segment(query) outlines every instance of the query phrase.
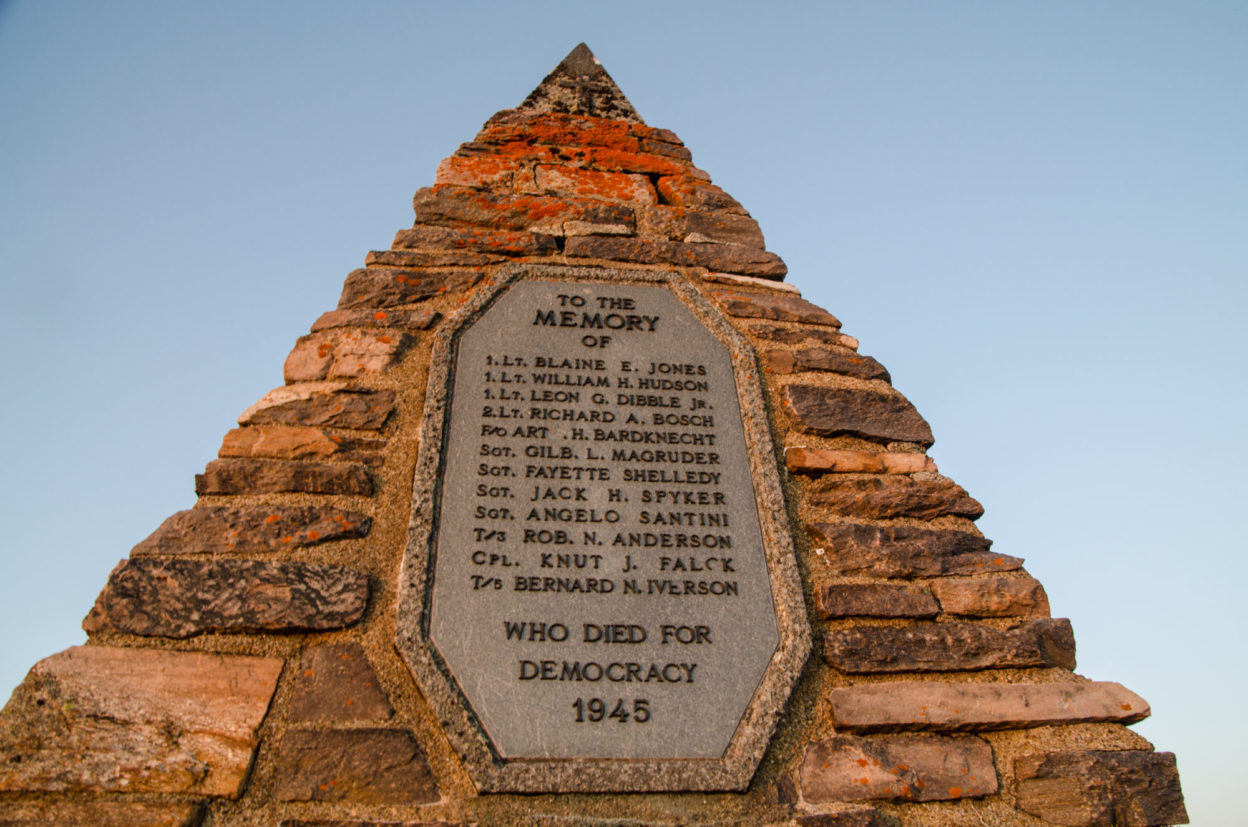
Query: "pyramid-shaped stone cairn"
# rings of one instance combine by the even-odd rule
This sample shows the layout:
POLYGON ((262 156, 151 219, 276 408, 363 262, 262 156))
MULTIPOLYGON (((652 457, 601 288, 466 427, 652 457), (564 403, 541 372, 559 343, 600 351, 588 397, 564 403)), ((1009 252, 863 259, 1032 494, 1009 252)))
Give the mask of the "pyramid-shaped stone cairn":
MULTIPOLYGON (((646 124, 582 44, 517 109, 500 112, 438 167, 435 184, 415 194, 416 223, 347 277, 337 308, 321 316, 285 360, 285 383, 244 412, 196 483, 197 506, 172 516, 117 566, 84 623, 90 642, 39 661, 13 695, 0 718, 0 823, 124 825, 707 824, 974 824, 1155 825, 1187 822, 1174 759, 1125 727, 1149 715, 1147 702, 1120 685, 1077 677, 1070 621, 1050 618, 1044 588, 975 529, 982 505, 936 470, 929 426, 830 313, 802 299, 749 213, 696 166, 676 134, 646 124), (661 366, 726 365, 716 436, 698 436, 692 414, 666 429, 634 425, 634 441, 671 439, 681 451, 631 444, 613 479, 656 456, 655 485, 614 489, 612 502, 673 492, 645 521, 719 520, 697 497, 726 497, 759 523, 764 555, 736 534, 661 532, 624 535, 708 546, 632 554, 666 570, 647 579, 649 591, 686 590, 653 615, 623 614, 615 595, 535 595, 535 591, 608 587, 581 572, 544 568, 587 556, 519 544, 531 494, 587 500, 595 484, 568 482, 556 434, 581 439, 566 423, 537 422, 534 342, 616 329, 619 342, 656 327, 643 309, 594 324, 541 306, 542 296, 578 294, 618 309, 661 300, 664 323, 686 319, 698 335, 660 341, 661 366), (584 607, 613 606, 584 632, 622 644, 602 650, 602 663, 543 660, 559 625, 528 625, 524 657, 489 671, 519 643, 478 639, 477 610, 507 604, 526 622, 553 604, 581 612, 571 634, 581 639, 584 607), (520 389, 479 392, 517 405, 478 405, 465 389, 483 336, 517 344, 520 389), (706 651, 737 661, 733 626, 757 634, 762 654, 735 701, 706 651), (721 460, 754 476, 735 488, 678 486, 721 460), (532 317, 541 331, 499 328, 506 306, 532 317), (729 611, 712 625, 679 625, 708 606, 729 611), (538 700, 565 691, 556 718, 544 719, 538 700), (454 497, 458 469, 467 469, 467 502, 454 497), (701 743, 702 717, 725 732, 701 743), (459 580, 436 566, 471 565, 459 580), (466 548, 452 542, 454 531, 475 532, 466 548), (509 690, 489 695, 490 680, 511 681, 509 690), (663 633, 666 650, 637 642, 663 633)), ((632 401, 641 424, 700 406, 692 396, 660 392, 632 401)), ((569 380, 609 369, 578 355, 560 368, 569 380)), ((531 537, 580 537, 582 526, 540 522, 531 537)))

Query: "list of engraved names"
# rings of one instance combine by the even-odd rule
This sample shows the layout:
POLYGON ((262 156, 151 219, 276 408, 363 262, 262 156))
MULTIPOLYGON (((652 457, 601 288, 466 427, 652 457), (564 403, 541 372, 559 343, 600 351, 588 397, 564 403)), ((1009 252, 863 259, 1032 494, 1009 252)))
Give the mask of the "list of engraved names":
POLYGON ((436 542, 430 636, 499 753, 508 757, 716 757, 723 752, 779 641, 731 358, 723 346, 669 290, 650 285, 518 281, 461 335, 455 366, 436 542))

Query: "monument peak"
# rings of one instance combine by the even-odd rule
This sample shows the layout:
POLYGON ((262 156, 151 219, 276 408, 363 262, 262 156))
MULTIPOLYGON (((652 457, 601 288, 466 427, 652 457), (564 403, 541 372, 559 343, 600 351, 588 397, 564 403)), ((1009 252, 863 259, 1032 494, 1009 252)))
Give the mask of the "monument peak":
POLYGON ((585 43, 579 43, 534 90, 518 108, 524 110, 585 115, 637 123, 645 123, 615 82, 585 43))

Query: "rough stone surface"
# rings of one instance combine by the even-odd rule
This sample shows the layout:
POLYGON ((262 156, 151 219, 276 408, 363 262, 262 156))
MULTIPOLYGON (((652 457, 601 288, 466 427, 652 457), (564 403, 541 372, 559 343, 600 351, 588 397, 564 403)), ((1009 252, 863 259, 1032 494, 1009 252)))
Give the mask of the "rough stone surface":
POLYGON ((69 648, 36 664, 0 714, 0 790, 167 792, 209 796, 238 796, 247 775, 257 742, 257 731, 266 713, 283 662, 278 659, 94 646, 69 648))
POLYGON ((392 245, 397 249, 447 249, 494 253, 509 256, 547 256, 557 252, 558 244, 553 236, 520 231, 497 231, 480 228, 445 227, 419 224, 411 228, 398 231, 392 245))
POLYGON ((373 492, 373 482, 366 469, 361 465, 333 462, 310 462, 241 458, 226 458, 212 461, 207 465, 204 473, 195 476, 195 492, 201 496, 210 494, 223 495, 292 492, 316 494, 341 494, 370 496, 373 492))
POLYGON ((535 170, 535 179, 537 190, 544 194, 598 199, 635 205, 654 204, 657 200, 654 187, 645 176, 627 173, 602 171, 558 165, 538 165, 535 170))
POLYGON ((880 442, 915 442, 929 447, 934 441, 930 426, 905 397, 866 389, 799 384, 790 384, 785 387, 785 406, 794 417, 796 430, 821 436, 849 435, 880 442))
POLYGON ((251 426, 232 430, 226 433, 219 451, 220 457, 248 457, 298 460, 337 459, 358 454, 369 455, 379 451, 385 444, 383 440, 348 438, 329 433, 319 428, 304 426, 251 426))
POLYGON ((635 227, 634 213, 628 207, 595 199, 527 194, 497 193, 453 186, 440 186, 418 190, 413 200, 418 221, 432 225, 457 226, 470 225, 493 230, 525 230, 555 236, 563 235, 563 221, 577 221, 589 224, 635 227))
POLYGON ((281 827, 465 827, 465 822, 425 821, 395 821, 391 820, 379 821, 371 820, 367 821, 359 820, 316 820, 294 819, 296 820, 282 820, 281 827))
POLYGON ((1117 683, 1099 682, 1024 684, 921 682, 904 681, 861 685, 833 689, 829 695, 834 723, 838 731, 867 732, 904 730, 969 731, 1032 727, 1048 725, 1101 722, 1134 723, 1147 717, 1150 711, 1147 701, 1117 683))
POLYGON ((865 800, 937 801, 985 796, 997 792, 998 784, 991 746, 976 736, 931 736, 911 735, 858 737, 845 735, 832 737, 809 745, 798 775, 803 799, 812 803, 865 800))
POLYGON ((891 381, 891 376, 883 366, 872 357, 860 355, 854 351, 843 347, 808 347, 793 351, 772 349, 761 352, 760 358, 771 372, 784 374, 809 371, 831 372, 868 380, 891 381))
POLYGON ((284 364, 284 376, 287 383, 306 382, 328 379, 357 377, 379 372, 395 365, 414 340, 406 333, 389 330, 339 328, 319 331, 300 338, 284 364))
POLYGON ((45 800, 28 802, 8 801, 0 803, 0 827, 18 827, 22 825, 37 825, 41 827, 52 825, 95 827, 194 827, 200 823, 202 807, 199 803, 174 802, 162 803, 137 803, 113 801, 91 801, 45 800))
POLYGON ((923 453, 894 453, 890 452, 874 453, 864 451, 815 449, 797 446, 785 448, 785 459, 788 469, 796 473, 866 473, 909 474, 921 472, 934 472, 938 470, 935 462, 923 453))
POLYGON ((482 266, 501 263, 508 259, 503 255, 459 250, 417 250, 401 249, 397 250, 371 251, 365 257, 366 267, 391 267, 412 269, 438 267, 482 266))
POLYGON ((922 520, 930 520, 945 516, 957 516, 974 520, 983 515, 983 506, 958 485, 945 478, 920 480, 908 477, 887 475, 873 478, 842 478, 826 476, 812 483, 807 492, 808 503, 825 507, 844 516, 871 519, 890 519, 907 517, 922 520))
POLYGON ((748 293, 727 289, 716 289, 710 291, 711 296, 721 305, 726 313, 737 317, 767 319, 779 321, 794 322, 837 328, 841 326, 840 321, 826 310, 797 296, 752 292, 748 293))
POLYGON ((901 823, 896 817, 874 809, 854 809, 830 813, 804 814, 796 816, 793 821, 799 827, 901 827, 901 823))
POLYGON ((683 243, 622 237, 591 236, 568 238, 564 251, 567 256, 651 264, 669 264, 781 279, 787 272, 787 268, 779 257, 768 251, 736 244, 683 243))
POLYGON ((525 110, 589 115, 640 124, 642 119, 585 43, 576 46, 524 101, 519 108, 525 110))
POLYGON ((1029 576, 1001 575, 983 578, 950 578, 937 581, 932 584, 932 590, 939 601, 942 610, 949 614, 977 617, 1048 617, 1050 610, 1048 599, 1044 589, 1040 582, 1029 576))
POLYGON ((747 276, 723 273, 708 273, 701 278, 706 283, 731 285, 737 287, 741 287, 779 292, 800 297, 801 293, 799 287, 787 283, 747 276))
POLYGON ((729 213, 693 211, 663 206, 651 206, 640 210, 637 217, 639 233, 678 242, 689 241, 691 236, 704 239, 709 242, 734 244, 759 249, 765 249, 764 237, 756 221, 751 217, 729 213))
POLYGON ((857 350, 859 343, 857 339, 841 332, 837 329, 814 325, 805 325, 790 327, 765 323, 755 323, 750 328, 752 333, 762 339, 790 345, 824 345, 842 347, 852 350, 857 350))
POLYGON ((240 416, 238 424, 247 425, 280 424, 291 425, 325 426, 363 430, 378 430, 384 425, 395 406, 395 394, 391 391, 369 391, 347 390, 334 383, 310 383, 279 387, 269 392, 240 416))
POLYGON ((303 652, 295 681, 289 716, 293 722, 346 722, 387 720, 393 716, 393 711, 361 646, 357 642, 311 647, 303 652))
POLYGON ((1069 620, 1039 619, 1023 622, 1003 631, 973 622, 930 623, 918 622, 905 626, 856 626, 830 630, 825 639, 825 657, 831 665, 846 673, 876 673, 958 671, 996 668, 1057 667, 1075 669, 1075 643, 1069 620))
POLYGON ((131 554, 185 554, 230 552, 253 553, 311 546, 320 543, 368 536, 372 522, 371 518, 359 512, 327 507, 258 506, 238 508, 222 507, 197 508, 178 512, 168 518, 146 539, 134 547, 131 554))
POLYGON ((138 557, 122 562, 113 572, 82 627, 92 633, 110 628, 137 635, 183 638, 207 632, 287 632, 334 629, 349 626, 361 619, 368 602, 369 584, 365 573, 341 566, 302 563, 241 560, 194 560, 179 558, 138 557))
POLYGON ((1170 753, 1152 753, 1141 751, 1072 751, 1043 755, 1024 756, 1015 761, 1017 808, 1050 823, 1078 827, 1122 825, 1126 827, 1146 827, 1188 823, 1174 755, 1170 753))
POLYGON ((321 315, 312 326, 312 332, 330 329, 349 327, 362 328, 398 328, 422 330, 430 328, 441 319, 441 313, 426 308, 375 310, 364 308, 329 311, 321 315))
POLYGON ((347 276, 338 305, 339 309, 360 308, 381 308, 423 301, 446 293, 466 290, 481 278, 480 270, 463 269, 442 271, 432 270, 414 271, 396 268, 374 267, 354 270, 347 276))
POLYGON ((832 584, 821 587, 817 592, 819 614, 824 618, 868 617, 933 618, 939 613, 940 608, 930 592, 926 589, 915 585, 873 584, 832 584))
POLYGON ((991 541, 976 534, 958 531, 928 529, 905 525, 889 526, 873 526, 854 523, 814 523, 809 526, 816 541, 826 545, 816 552, 832 571, 839 574, 888 578, 933 577, 952 574, 969 574, 1017 570, 1022 564, 1022 559, 989 552, 991 541))
POLYGON ((696 210, 716 210, 743 215, 748 215, 747 211, 730 195, 720 188, 708 182, 683 175, 661 177, 657 183, 657 189, 661 203, 696 210))
POLYGON ((275 795, 280 801, 327 801, 366 804, 423 804, 439 800, 439 793, 422 750, 408 731, 394 729, 352 729, 348 730, 293 730, 286 733, 277 756, 275 795))

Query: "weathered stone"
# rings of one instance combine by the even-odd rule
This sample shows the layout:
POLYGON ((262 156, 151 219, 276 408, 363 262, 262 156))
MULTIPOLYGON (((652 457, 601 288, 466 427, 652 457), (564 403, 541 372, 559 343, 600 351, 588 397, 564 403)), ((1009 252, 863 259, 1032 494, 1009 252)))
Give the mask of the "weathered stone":
POLYGON ((829 813, 807 814, 797 815, 794 819, 794 823, 800 827, 901 827, 901 823, 896 817, 874 809, 860 809, 860 808, 829 813))
POLYGON ((224 438, 218 455, 222 457, 249 457, 300 460, 307 459, 329 459, 375 452, 384 447, 385 441, 344 437, 329 433, 319 428, 304 426, 249 426, 228 431, 224 438))
POLYGON ((451 226, 472 225, 493 230, 527 230, 552 235, 561 235, 563 221, 578 221, 595 224, 635 226, 633 211, 624 205, 593 199, 538 195, 497 193, 460 187, 442 186, 418 190, 413 201, 418 221, 429 224, 451 226))
POLYGON ((538 165, 535 170, 536 187, 539 192, 550 195, 597 199, 632 204, 654 204, 657 200, 654 188, 646 176, 619 172, 610 172, 559 165, 538 165))
POLYGON ((1149 706, 1142 698, 1116 683, 1100 682, 1029 684, 921 682, 906 681, 869 684, 832 689, 829 696, 833 720, 838 731, 867 732, 904 730, 973 731, 1098 722, 1134 723, 1149 716, 1149 706))
POLYGON ((482 266, 504 262, 508 258, 499 254, 460 250, 416 250, 401 249, 370 251, 366 256, 365 261, 366 267, 423 268, 470 266, 482 266))
POLYGON ((131 555, 158 554, 194 554, 231 552, 254 553, 312 546, 320 543, 367 536, 373 519, 359 512, 327 507, 309 506, 253 506, 240 508, 222 507, 197 508, 178 512, 168 518, 147 538, 133 548, 131 555))
POLYGON ((764 236, 756 221, 750 217, 732 213, 693 211, 674 207, 652 206, 639 209, 637 215, 639 233, 672 241, 687 241, 692 234, 717 243, 728 243, 765 250, 764 236))
POLYGON ((205 560, 178 558, 138 557, 123 561, 115 568, 82 627, 89 633, 110 629, 137 635, 182 638, 210 632, 287 632, 336 629, 352 625, 362 617, 368 603, 369 581, 365 573, 342 566, 288 562, 273 562, 233 559, 205 560))
POLYGON ((787 350, 771 349, 759 353, 760 364, 766 374, 790 374, 795 370, 796 360, 793 353, 787 350))
POLYGON ((466 827, 473 823, 436 821, 397 821, 389 820, 383 821, 367 820, 315 820, 296 819, 280 821, 280 827, 466 827))
POLYGON ((787 327, 771 324, 752 324, 749 329, 751 333, 762 339, 790 345, 802 344, 827 345, 845 348, 856 351, 859 346, 858 340, 838 330, 824 327, 802 325, 802 326, 787 327))
POLYGON ((930 426, 904 396, 859 388, 829 387, 794 383, 785 386, 785 406, 794 417, 796 430, 825 437, 847 435, 880 442, 914 442, 929 447, 934 441, 930 426))
POLYGON ((1126 827, 1148 827, 1188 823, 1174 754, 1131 751, 1075 751, 1021 757, 1015 761, 1016 807, 1049 823, 1079 827, 1122 825, 1126 827))
POLYGON ((203 495, 215 494, 222 495, 297 492, 302 493, 372 495, 373 489, 372 480, 364 466, 345 463, 329 463, 233 458, 211 460, 203 474, 196 475, 196 494, 203 495))
POLYGON ((320 316, 312 326, 312 332, 343 327, 373 328, 429 329, 441 319, 441 312, 422 308, 410 309, 373 310, 364 308, 328 311, 320 316))
POLYGON ((816 552, 834 573, 885 578, 906 577, 934 577, 951 574, 973 574, 986 571, 1015 571, 1022 565, 1022 559, 989 552, 991 540, 968 532, 927 529, 904 525, 890 526, 874 526, 855 523, 814 523, 809 525, 818 542, 827 545, 816 552))
POLYGON ((390 729, 292 730, 287 732, 277 755, 275 794, 280 801, 327 801, 366 804, 424 804, 440 799, 437 787, 421 749, 408 731, 390 729))
POLYGON ((585 114, 608 118, 614 121, 640 123, 641 118, 607 72, 584 43, 579 43, 565 58, 538 86, 524 101, 519 108, 536 112, 585 114))
POLYGON ((241 791, 257 745, 257 731, 266 713, 283 663, 280 659, 95 646, 69 648, 36 664, 0 714, 0 790, 161 792, 211 796, 237 796, 241 791))
POLYGON ((582 113, 556 112, 542 113, 522 108, 514 110, 504 110, 493 115, 475 137, 473 142, 485 144, 554 146, 562 148, 571 147, 597 147, 635 153, 640 151, 640 138, 629 130, 628 124, 621 121, 582 113))
POLYGON ((819 614, 824 618, 869 617, 925 618, 935 617, 940 609, 930 591, 919 586, 898 584, 855 584, 829 584, 818 589, 817 593, 819 614))
MULTIPOLYGON (((471 162, 461 167, 456 163, 455 173, 465 175, 465 181, 471 181, 474 176, 488 177, 491 173, 491 161, 500 166, 500 172, 513 164, 516 168, 510 187, 523 189, 532 185, 533 179, 531 168, 541 164, 553 164, 611 172, 637 173, 648 176, 663 175, 687 176, 701 180, 709 180, 709 176, 689 164, 689 159, 680 157, 681 148, 662 142, 643 140, 638 149, 622 149, 615 146, 561 146, 556 148, 537 144, 514 142, 494 144, 475 141, 461 145, 455 154, 456 158, 472 159, 479 158, 483 162, 479 170, 473 170, 471 162)), ((556 132, 560 131, 560 125, 548 120, 541 124, 534 123, 533 129, 552 128, 556 132)), ((448 180, 436 183, 456 183, 448 180)))
POLYGON ((441 161, 435 173, 435 185, 448 185, 478 188, 512 189, 518 178, 532 184, 532 170, 526 159, 500 155, 496 153, 458 153, 441 161))
POLYGON ((939 601, 942 611, 949 614, 978 617, 1048 617, 1050 610, 1048 599, 1044 589, 1040 582, 1029 576, 998 575, 984 578, 951 578, 934 581, 931 589, 939 601))
POLYGON ((0 827, 19 827, 23 825, 37 825, 41 827, 52 825, 103 827, 194 827, 199 824, 203 807, 198 803, 175 802, 157 803, 137 803, 114 801, 44 800, 38 801, 6 801, 0 804, 0 827))
POLYGON ((920 480, 905 476, 885 475, 869 478, 847 478, 827 475, 809 484, 807 498, 811 504, 828 508, 842 515, 870 519, 887 519, 907 517, 923 520, 930 520, 944 516, 958 516, 973 520, 983 515, 983 506, 968 495, 964 489, 947 479, 920 480))
POLYGON ((777 255, 766 251, 734 244, 691 244, 630 238, 595 236, 582 236, 568 239, 563 252, 569 256, 629 262, 697 267, 781 279, 788 269, 777 255))
POLYGON ((342 328, 321 331, 300 337, 284 364, 284 376, 287 383, 306 382, 327 379, 355 377, 382 371, 394 365, 415 339, 403 331, 342 328))
POLYGON ((347 276, 338 305, 339 310, 359 307, 378 308, 419 302, 451 292, 464 291, 481 279, 481 270, 465 269, 444 271, 432 270, 415 271, 395 268, 374 267, 354 270, 347 276))
POLYGON ((801 293, 799 288, 791 284, 767 279, 724 273, 713 273, 708 273, 701 278, 705 282, 715 284, 724 284, 747 288, 779 292, 800 297, 801 293))
POLYGON ((858 737, 845 735, 832 737, 809 745, 799 772, 799 778, 803 799, 812 803, 865 800, 937 801, 986 796, 997 792, 998 785, 992 750, 988 743, 975 736, 933 736, 911 735, 858 737))
POLYGON ((745 318, 758 318, 825 326, 839 329, 840 321, 827 311, 800 297, 759 292, 745 293, 733 290, 716 288, 709 292, 729 315, 745 318))
POLYGON ((556 240, 553 236, 520 231, 495 231, 470 227, 446 227, 418 224, 412 228, 398 231, 392 246, 397 249, 446 249, 496 253, 508 256, 544 256, 556 253, 558 248, 556 240))
POLYGON ((661 177, 657 183, 657 191, 662 204, 688 208, 698 210, 715 210, 744 215, 749 214, 734 198, 720 188, 706 181, 696 179, 690 176, 676 175, 661 177))
POLYGON ((357 643, 348 643, 312 647, 304 651, 295 680, 289 716, 295 722, 346 722, 386 720, 393 716, 393 710, 361 646, 357 643))
POLYGON ((362 391, 345 389, 334 383, 310 383, 302 385, 283 386, 272 390, 244 412, 237 421, 242 425, 257 425, 270 424, 324 426, 364 430, 378 430, 384 425, 395 406, 395 393, 391 391, 362 391))
POLYGON ((785 448, 785 459, 788 469, 796 473, 864 473, 907 474, 938 471, 936 464, 928 455, 920 453, 867 452, 863 451, 815 449, 797 446, 785 448))
POLYGON ((919 622, 904 626, 855 626, 831 630, 826 636, 825 657, 831 665, 846 673, 871 673, 959 671, 999 668, 1054 667, 1075 669, 1075 643, 1069 621, 1062 619, 1037 619, 1023 622, 1004 630, 970 622, 931 623, 919 622))
POLYGON ((794 352, 794 371, 811 371, 832 372, 868 380, 891 381, 890 373, 873 357, 859 355, 856 351, 840 347, 803 347, 794 352))

